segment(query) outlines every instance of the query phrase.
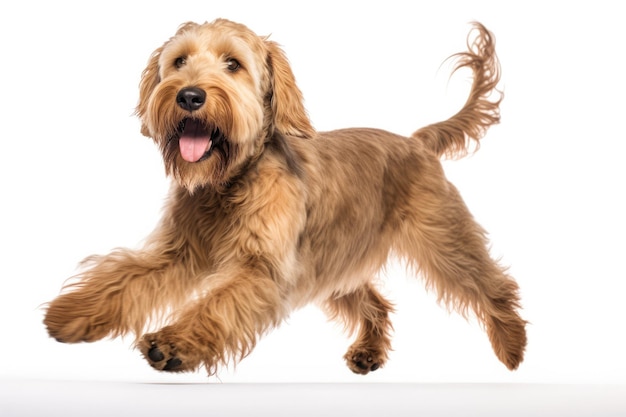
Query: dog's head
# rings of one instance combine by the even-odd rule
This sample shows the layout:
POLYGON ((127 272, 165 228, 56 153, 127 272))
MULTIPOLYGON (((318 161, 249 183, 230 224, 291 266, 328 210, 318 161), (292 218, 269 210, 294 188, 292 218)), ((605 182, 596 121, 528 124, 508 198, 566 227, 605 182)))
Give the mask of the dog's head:
POLYGON ((222 19, 206 24, 187 23, 181 26, 175 35, 153 53, 142 75, 137 113, 142 122, 141 133, 154 139, 162 151, 167 172, 190 191, 205 185, 219 186, 227 182, 263 151, 265 144, 276 133, 306 138, 312 136, 314 132, 303 106, 302 94, 295 84, 295 79, 284 54, 277 44, 255 34, 245 26, 222 19))

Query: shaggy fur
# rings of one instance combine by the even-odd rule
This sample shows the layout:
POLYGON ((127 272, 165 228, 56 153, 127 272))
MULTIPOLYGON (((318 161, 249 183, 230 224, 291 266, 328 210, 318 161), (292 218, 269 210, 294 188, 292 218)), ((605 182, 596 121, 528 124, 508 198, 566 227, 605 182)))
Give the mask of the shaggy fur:
POLYGON ((471 310, 484 326, 497 357, 512 371, 521 363, 526 343, 525 321, 519 315, 518 285, 489 255, 486 233, 474 220, 454 186, 446 180, 439 158, 464 154, 471 139, 477 143, 489 126, 499 121, 499 69, 492 34, 476 22, 468 39, 468 51, 455 55, 457 68, 470 67, 475 75, 470 95, 462 110, 448 120, 419 129, 408 138, 377 129, 347 129, 328 132, 315 132, 304 109, 302 96, 284 54, 276 43, 258 36, 244 26, 222 19, 206 24, 185 23, 171 39, 153 53, 142 75, 137 113, 142 123, 142 134, 152 138, 161 149, 168 174, 174 179, 162 220, 141 250, 118 249, 107 255, 88 257, 75 281, 48 305, 44 322, 50 335, 63 343, 87 342, 134 332, 139 350, 152 367, 166 371, 191 371, 203 366, 213 375, 221 365, 247 356, 264 333, 277 326, 294 310, 313 302, 321 306, 331 318, 341 321, 357 338, 344 357, 350 370, 363 375, 385 365, 390 348, 392 306, 373 286, 375 276, 391 254, 399 256, 437 292, 439 300, 466 316, 471 310), (166 320, 168 324, 156 332, 140 335, 166 320))

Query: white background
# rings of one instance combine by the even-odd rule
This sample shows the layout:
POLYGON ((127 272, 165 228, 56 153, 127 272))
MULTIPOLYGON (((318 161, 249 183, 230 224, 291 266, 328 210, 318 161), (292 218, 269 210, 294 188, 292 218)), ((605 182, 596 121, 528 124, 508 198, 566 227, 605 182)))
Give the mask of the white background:
POLYGON ((314 124, 319 130, 368 125, 408 135, 422 125, 450 117, 462 104, 470 84, 467 72, 448 80, 450 66, 442 63, 450 54, 464 50, 470 20, 479 20, 495 33, 503 71, 502 123, 489 131, 478 153, 467 159, 444 163, 450 179, 456 184, 478 221, 491 233, 493 255, 501 258, 521 286, 529 339, 526 361, 513 374, 495 359, 485 333, 478 326, 440 308, 419 282, 395 264, 388 269, 383 290, 396 304, 394 350, 386 367, 366 377, 351 375, 341 358, 351 341, 315 308, 304 309, 260 342, 256 350, 235 369, 223 369, 218 379, 225 382, 439 382, 626 383, 624 236, 626 232, 624 192, 626 136, 622 121, 626 119, 624 61, 626 26, 615 2, 486 1, 374 2, 176 1, 136 2, 4 2, 0 7, 0 181, 1 187, 0 246, 2 286, 0 293, 0 377, 96 380, 203 382, 205 374, 163 375, 152 370, 131 347, 133 338, 67 346, 49 339, 42 324, 42 304, 54 298, 82 258, 120 246, 137 247, 158 220, 168 184, 157 148, 139 133, 139 123, 133 116, 139 78, 151 52, 173 34, 180 23, 227 17, 281 43, 288 54, 314 124))

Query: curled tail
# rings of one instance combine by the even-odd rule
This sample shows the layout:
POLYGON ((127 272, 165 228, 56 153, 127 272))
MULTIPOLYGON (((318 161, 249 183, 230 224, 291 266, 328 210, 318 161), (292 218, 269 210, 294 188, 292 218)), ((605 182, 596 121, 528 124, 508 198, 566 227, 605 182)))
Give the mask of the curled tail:
POLYGON ((412 137, 420 138, 434 152, 439 156, 445 155, 452 158, 466 156, 470 140, 475 140, 477 149, 480 140, 490 126, 499 122, 500 118, 499 105, 504 95, 496 87, 500 79, 500 67, 495 51, 495 40, 492 33, 487 30, 482 24, 475 22, 467 40, 468 51, 450 56, 457 61, 453 73, 464 67, 472 68, 474 75, 473 82, 469 97, 462 109, 449 119, 426 126, 413 133, 412 137), (492 94, 497 94, 497 99, 491 99, 492 94), (477 32, 476 37, 472 36, 473 32, 477 32))

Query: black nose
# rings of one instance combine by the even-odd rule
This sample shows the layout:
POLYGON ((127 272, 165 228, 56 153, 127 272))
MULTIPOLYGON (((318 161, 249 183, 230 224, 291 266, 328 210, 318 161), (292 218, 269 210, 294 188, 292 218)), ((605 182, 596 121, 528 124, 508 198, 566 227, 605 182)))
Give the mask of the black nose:
POLYGON ((197 110, 202 107, 205 102, 206 97, 206 93, 202 89, 195 87, 186 87, 179 91, 176 97, 176 101, 179 106, 183 109, 188 111, 192 111, 197 110))

